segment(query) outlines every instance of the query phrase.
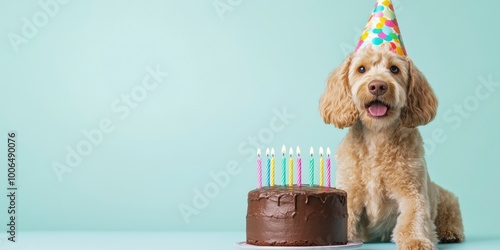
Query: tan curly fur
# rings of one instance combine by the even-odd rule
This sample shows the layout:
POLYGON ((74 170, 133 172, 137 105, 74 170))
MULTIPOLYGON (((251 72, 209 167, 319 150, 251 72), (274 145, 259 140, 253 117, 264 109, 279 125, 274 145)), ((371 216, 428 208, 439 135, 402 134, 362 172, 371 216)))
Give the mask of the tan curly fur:
POLYGON ((333 124, 339 128, 350 127, 348 133, 339 146, 335 156, 337 163, 337 187, 348 192, 348 236, 350 241, 378 242, 392 240, 396 242, 398 249, 413 250, 436 249, 437 242, 460 242, 464 240, 463 225, 457 197, 430 180, 424 156, 423 141, 416 127, 428 123, 435 117, 437 108, 437 99, 425 77, 414 65, 410 59, 391 52, 384 46, 373 48, 368 46, 350 55, 330 76, 320 102, 320 112, 325 122, 333 124), (367 107, 376 99, 388 107, 384 116, 380 117, 371 115, 367 107), (382 81, 387 83, 387 91, 382 95, 375 95, 370 92, 368 84, 374 81, 382 81), (397 74, 390 70, 393 65, 398 68, 397 74), (366 72, 358 72, 362 65, 366 72))

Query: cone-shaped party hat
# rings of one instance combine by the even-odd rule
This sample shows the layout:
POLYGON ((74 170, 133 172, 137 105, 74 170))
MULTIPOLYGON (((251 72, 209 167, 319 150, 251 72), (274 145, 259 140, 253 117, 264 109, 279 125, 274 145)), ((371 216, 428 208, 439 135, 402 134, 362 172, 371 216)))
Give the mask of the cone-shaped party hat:
POLYGON ((400 55, 407 56, 406 52, 399 29, 393 6, 390 0, 377 0, 374 10, 365 27, 359 42, 355 50, 355 52, 364 47, 370 44, 373 46, 380 46, 386 43, 390 45, 391 51, 400 55))

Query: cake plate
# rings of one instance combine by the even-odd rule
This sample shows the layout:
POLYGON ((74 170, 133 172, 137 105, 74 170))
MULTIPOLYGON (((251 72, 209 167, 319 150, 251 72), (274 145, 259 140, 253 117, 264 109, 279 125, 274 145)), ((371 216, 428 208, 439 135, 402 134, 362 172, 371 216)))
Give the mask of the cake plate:
POLYGON ((317 246, 260 246, 248 244, 245 242, 240 242, 236 244, 238 248, 243 249, 267 250, 277 250, 275 249, 292 250, 330 250, 341 249, 358 248, 360 247, 364 244, 360 242, 349 242, 345 245, 339 245, 317 246))

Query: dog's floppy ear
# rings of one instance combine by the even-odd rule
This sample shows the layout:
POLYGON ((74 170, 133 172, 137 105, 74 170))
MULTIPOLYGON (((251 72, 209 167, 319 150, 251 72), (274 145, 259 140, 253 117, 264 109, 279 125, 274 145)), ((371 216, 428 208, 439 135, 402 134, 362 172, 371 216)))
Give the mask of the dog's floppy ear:
POLYGON ((411 128, 421 125, 424 125, 433 120, 436 114, 438 102, 436 97, 430 85, 423 74, 416 68, 410 58, 407 59, 409 66, 409 83, 407 91, 407 97, 406 106, 402 109, 401 116, 403 126, 411 128))
POLYGON ((352 56, 351 54, 342 64, 331 73, 327 82, 326 88, 320 100, 320 104, 319 109, 325 123, 332 124, 339 128, 349 127, 355 124, 358 120, 358 112, 353 102, 349 84, 348 81, 348 76, 349 66, 351 62, 352 56))

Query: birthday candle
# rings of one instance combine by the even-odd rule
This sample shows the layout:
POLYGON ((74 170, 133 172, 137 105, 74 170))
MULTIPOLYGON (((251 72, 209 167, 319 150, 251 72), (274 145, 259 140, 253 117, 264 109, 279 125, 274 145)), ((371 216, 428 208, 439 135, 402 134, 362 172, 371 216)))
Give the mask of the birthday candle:
POLYGON ((282 185, 285 186, 286 184, 286 157, 285 159, 286 149, 284 144, 282 147, 282 185))
POLYGON ((293 156, 292 158, 293 154, 293 151, 291 147, 290 146, 289 155, 289 169, 288 167, 289 173, 289 178, 288 182, 289 186, 293 186, 293 156))
POLYGON ((258 188, 261 188, 262 186, 262 166, 261 153, 260 149, 258 149, 257 152, 258 159, 257 160, 257 170, 258 184, 258 188))
POLYGON ((271 186, 274 186, 275 184, 275 157, 274 159, 275 153, 274 148, 271 148, 271 169, 270 167, 271 171, 270 181, 271 186))
POLYGON ((320 165, 319 169, 320 173, 319 178, 320 178, 319 183, 320 186, 324 186, 324 164, 323 153, 323 149, 321 146, 319 150, 320 158, 320 165))
POLYGON ((313 147, 311 147, 310 150, 310 155, 311 157, 309 162, 310 172, 310 186, 313 186, 314 184, 314 162, 313 153, 314 155, 313 147))
POLYGON ((302 161, 300 155, 300 149, 297 145, 296 154, 297 152, 297 186, 299 186, 300 187, 302 183, 301 177, 302 175, 302 161))
POLYGON ((266 166, 266 182, 267 186, 270 186, 270 156, 269 158, 270 154, 270 152, 268 147, 266 150, 266 159, 267 157, 266 166))
POLYGON ((327 187, 331 187, 331 170, 330 153, 331 155, 330 149, 331 148, 327 147, 327 151, 326 168, 326 181, 327 187))

